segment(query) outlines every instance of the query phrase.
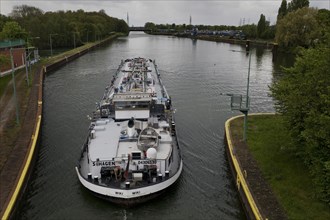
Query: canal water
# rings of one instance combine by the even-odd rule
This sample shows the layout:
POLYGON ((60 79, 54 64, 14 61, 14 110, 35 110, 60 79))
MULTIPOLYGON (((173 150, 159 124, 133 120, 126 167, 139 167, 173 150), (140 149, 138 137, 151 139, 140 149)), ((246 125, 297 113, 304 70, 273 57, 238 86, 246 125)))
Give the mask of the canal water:
MULTIPOLYGON (((245 219, 229 168, 224 149, 224 124, 227 119, 240 113, 230 109, 230 97, 222 94, 232 93, 237 94, 246 94, 248 66, 249 58, 243 46, 164 36, 152 36, 141 33, 132 33, 127 37, 118 39, 108 45, 94 50, 54 72, 46 76, 44 86, 43 118, 40 150, 32 178, 18 214, 20 219, 172 219, 245 219), (81 186, 76 175, 75 170, 81 147, 86 137, 89 123, 87 116, 95 109, 95 104, 101 97, 105 88, 123 58, 144 57, 156 60, 161 76, 176 109, 176 121, 179 140, 184 160, 184 169, 180 180, 164 194, 154 200, 133 208, 124 208, 96 198, 81 186)), ((251 69, 250 84, 251 112, 274 112, 273 101, 269 94, 269 86, 280 71, 279 64, 286 63, 284 59, 275 65, 272 61, 272 52, 266 49, 251 49, 251 69)))

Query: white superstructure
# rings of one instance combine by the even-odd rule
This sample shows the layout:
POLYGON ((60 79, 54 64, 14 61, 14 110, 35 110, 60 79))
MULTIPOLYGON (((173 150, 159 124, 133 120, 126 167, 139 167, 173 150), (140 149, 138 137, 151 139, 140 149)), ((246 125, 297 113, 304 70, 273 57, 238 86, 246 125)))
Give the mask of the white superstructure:
POLYGON ((144 201, 154 196, 175 182, 178 178, 182 170, 182 160, 176 134, 171 101, 161 80, 154 61, 142 58, 135 58, 123 61, 106 89, 104 94, 93 115, 90 126, 88 136, 82 150, 79 165, 76 169, 80 182, 87 188, 99 196, 118 203, 131 204, 144 201))

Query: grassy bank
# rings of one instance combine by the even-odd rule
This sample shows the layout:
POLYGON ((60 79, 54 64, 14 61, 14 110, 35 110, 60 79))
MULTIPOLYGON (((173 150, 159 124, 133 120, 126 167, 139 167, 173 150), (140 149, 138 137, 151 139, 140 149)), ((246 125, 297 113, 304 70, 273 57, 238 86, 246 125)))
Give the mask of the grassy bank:
MULTIPOLYGON (((254 158, 255 158, 262 173, 272 188, 275 195, 286 212, 289 219, 330 219, 330 209, 326 204, 319 201, 315 198, 311 178, 306 167, 300 159, 295 154, 292 147, 292 141, 287 130, 285 128, 283 120, 281 116, 249 116, 248 125, 248 147, 254 158)), ((234 121, 234 134, 242 138, 243 118, 234 121)))

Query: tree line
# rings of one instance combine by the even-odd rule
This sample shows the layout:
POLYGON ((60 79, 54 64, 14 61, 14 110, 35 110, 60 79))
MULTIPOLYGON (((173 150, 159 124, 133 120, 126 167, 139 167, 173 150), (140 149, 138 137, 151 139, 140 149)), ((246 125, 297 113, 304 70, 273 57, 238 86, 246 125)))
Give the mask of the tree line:
POLYGON ((282 51, 288 51, 292 52, 296 47, 304 47, 306 48, 314 45, 323 38, 326 32, 326 28, 329 24, 330 21, 329 16, 329 10, 324 9, 318 10, 314 8, 309 8, 309 0, 293 0, 287 4, 287 0, 282 0, 280 7, 279 6, 276 24, 271 25, 264 14, 261 14, 257 24, 247 24, 238 26, 218 25, 202 25, 170 24, 156 24, 149 22, 145 23, 145 28, 154 32, 159 32, 180 33, 186 31, 190 31, 194 28, 203 31, 208 31, 212 33, 214 31, 224 31, 228 30, 237 31, 242 31, 248 39, 274 40, 279 46, 282 51))
POLYGON ((275 99, 277 112, 282 114, 286 122, 288 128, 294 141, 294 148, 291 150, 304 161, 308 168, 313 178, 314 188, 316 192, 315 195, 325 202, 330 206, 330 110, 330 34, 327 34, 325 40, 314 47, 307 49, 302 49, 292 68, 285 69, 285 75, 271 86, 272 95, 275 99))
POLYGON ((226 25, 200 25, 174 24, 176 23, 170 24, 154 24, 153 22, 149 22, 145 23, 145 28, 153 32, 161 32, 166 30, 166 32, 177 33, 182 33, 182 32, 191 30, 194 28, 196 28, 201 31, 208 31, 212 32, 217 31, 229 31, 227 30, 236 31, 242 31, 248 38, 253 39, 257 38, 264 39, 273 39, 275 35, 275 27, 274 25, 270 25, 270 22, 265 20, 263 24, 263 31, 258 31, 258 26, 255 24, 248 24, 240 26, 226 25))
POLYGON ((70 48, 81 45, 85 43, 99 40, 108 36, 113 32, 117 32, 128 33, 128 26, 124 20, 108 16, 103 9, 98 12, 86 12, 82 10, 69 11, 44 12, 40 9, 32 6, 24 5, 19 6, 15 6, 8 17, 1 15, 0 20, 0 40, 21 39, 27 40, 28 44, 32 44, 41 49, 48 49, 50 46, 50 38, 51 38, 53 48, 70 48))
POLYGON ((294 151, 296 155, 302 158, 313 178, 314 187, 316 196, 325 202, 330 206, 330 99, 330 11, 325 9, 318 10, 314 8, 309 8, 309 0, 294 0, 289 3, 285 0, 283 0, 278 11, 275 40, 282 49, 290 51, 294 50, 298 55, 293 67, 284 69, 285 74, 271 86, 272 95, 275 99, 275 106, 277 111, 281 113, 285 119, 288 128, 294 141, 294 151))
POLYGON ((293 67, 284 69, 285 74, 271 86, 272 95, 275 99, 276 110, 283 115, 288 129, 294 141, 294 147, 293 152, 305 162, 312 177, 316 196, 330 206, 330 94, 330 11, 325 9, 318 10, 314 8, 309 8, 309 0, 294 0, 287 4, 286 0, 282 0, 282 2, 278 12, 275 41, 278 42, 281 48, 288 50, 294 49, 298 55, 293 67))

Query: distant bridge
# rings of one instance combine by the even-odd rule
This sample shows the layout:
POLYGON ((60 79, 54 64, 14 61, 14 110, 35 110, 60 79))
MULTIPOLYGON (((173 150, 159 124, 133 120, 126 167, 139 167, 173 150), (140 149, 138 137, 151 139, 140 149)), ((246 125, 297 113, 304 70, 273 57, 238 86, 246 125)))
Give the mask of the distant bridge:
POLYGON ((145 27, 129 27, 129 31, 150 31, 150 29, 146 29, 145 27))

